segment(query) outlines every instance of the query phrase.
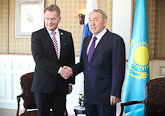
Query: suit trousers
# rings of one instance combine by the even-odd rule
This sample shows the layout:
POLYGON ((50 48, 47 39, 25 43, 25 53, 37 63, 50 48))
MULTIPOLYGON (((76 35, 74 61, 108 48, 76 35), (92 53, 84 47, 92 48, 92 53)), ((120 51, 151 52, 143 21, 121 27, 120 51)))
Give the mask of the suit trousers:
POLYGON ((110 104, 104 105, 92 105, 87 103, 85 104, 86 114, 88 116, 116 116, 116 105, 111 106, 110 104))
POLYGON ((53 112, 53 116, 64 116, 64 113, 66 105, 66 94, 62 94, 58 91, 57 87, 56 87, 53 92, 49 93, 45 93, 35 92, 35 99, 38 110, 38 116, 50 116, 50 110, 51 108, 53 112))

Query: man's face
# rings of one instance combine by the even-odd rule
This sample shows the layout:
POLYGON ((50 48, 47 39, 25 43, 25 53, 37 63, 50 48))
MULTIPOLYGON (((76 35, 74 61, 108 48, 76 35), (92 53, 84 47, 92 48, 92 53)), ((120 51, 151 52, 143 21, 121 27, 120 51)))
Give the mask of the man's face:
POLYGON ((94 12, 90 14, 89 19, 89 28, 91 32, 95 35, 99 34, 105 27, 107 22, 107 19, 103 19, 103 17, 101 13, 97 12, 94 12))
POLYGON ((60 23, 61 17, 58 17, 56 11, 51 11, 47 10, 47 12, 46 10, 44 16, 45 26, 48 30, 53 31, 58 27, 58 23, 60 23))

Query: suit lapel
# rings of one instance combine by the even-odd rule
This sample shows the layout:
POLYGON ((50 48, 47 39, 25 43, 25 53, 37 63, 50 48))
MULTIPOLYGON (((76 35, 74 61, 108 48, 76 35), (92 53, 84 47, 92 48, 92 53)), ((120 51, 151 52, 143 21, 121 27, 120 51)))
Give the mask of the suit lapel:
POLYGON ((85 60, 84 61, 88 62, 88 60, 87 49, 90 41, 92 37, 92 36, 87 37, 89 38, 84 38, 84 44, 83 48, 84 52, 83 50, 83 55, 81 56, 85 56, 85 60))
POLYGON ((65 51, 66 42, 64 32, 60 29, 59 28, 60 39, 60 43, 61 47, 60 52, 60 58, 61 60, 64 56, 65 57, 66 52, 65 54, 66 50, 65 51))
POLYGON ((49 48, 50 51, 47 52, 52 52, 50 53, 54 54, 55 58, 58 59, 56 53, 54 46, 54 45, 50 36, 46 28, 44 28, 43 37, 44 43, 46 43, 45 46, 46 44, 47 48, 49 48))

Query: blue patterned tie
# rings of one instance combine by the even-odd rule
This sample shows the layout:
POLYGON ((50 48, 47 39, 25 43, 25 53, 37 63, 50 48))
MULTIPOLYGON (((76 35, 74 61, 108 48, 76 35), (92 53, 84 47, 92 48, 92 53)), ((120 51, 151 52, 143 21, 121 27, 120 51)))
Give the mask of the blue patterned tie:
POLYGON ((88 62, 90 62, 90 60, 94 51, 95 47, 95 42, 97 38, 95 37, 94 37, 91 45, 88 53, 88 62))

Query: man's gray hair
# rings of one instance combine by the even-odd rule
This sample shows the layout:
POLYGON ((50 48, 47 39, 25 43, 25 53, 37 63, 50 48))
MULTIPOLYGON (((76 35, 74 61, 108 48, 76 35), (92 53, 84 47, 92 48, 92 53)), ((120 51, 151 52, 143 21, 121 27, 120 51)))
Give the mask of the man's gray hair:
POLYGON ((96 10, 93 10, 90 14, 93 12, 98 12, 102 14, 103 18, 103 19, 107 19, 107 15, 103 10, 99 9, 94 9, 96 10))
POLYGON ((50 11, 56 11, 58 17, 60 17, 60 8, 56 5, 55 4, 47 6, 44 10, 44 14, 47 10, 50 11))

